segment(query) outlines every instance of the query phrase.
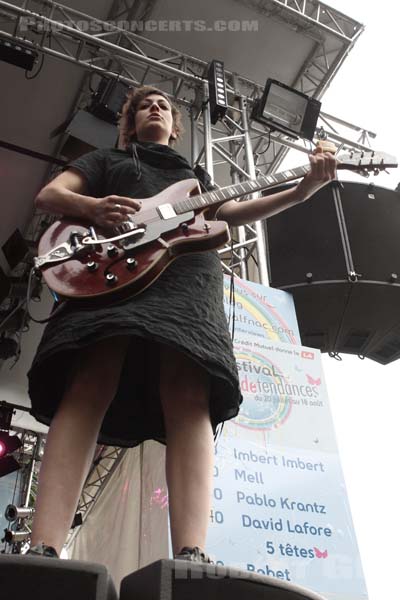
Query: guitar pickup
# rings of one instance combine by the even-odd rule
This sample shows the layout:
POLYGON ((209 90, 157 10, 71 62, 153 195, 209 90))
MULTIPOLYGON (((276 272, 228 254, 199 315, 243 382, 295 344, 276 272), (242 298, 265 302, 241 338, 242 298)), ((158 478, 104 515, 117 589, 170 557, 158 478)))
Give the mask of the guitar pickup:
POLYGON ((157 207, 157 211, 162 219, 169 219, 173 218, 177 216, 175 211, 172 205, 168 203, 164 204, 157 207))

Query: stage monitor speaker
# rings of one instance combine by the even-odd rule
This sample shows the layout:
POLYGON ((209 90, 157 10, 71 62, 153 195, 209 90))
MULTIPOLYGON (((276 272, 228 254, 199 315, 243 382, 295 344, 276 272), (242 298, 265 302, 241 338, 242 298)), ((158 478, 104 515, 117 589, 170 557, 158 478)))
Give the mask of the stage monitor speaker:
POLYGON ((30 556, 11 554, 0 554, 0 584, 1 598, 17 600, 29 599, 30 600, 117 600, 118 596, 114 585, 106 569, 103 565, 73 560, 63 560, 55 558, 30 556))
POLYGON ((284 571, 273 571, 266 566, 272 576, 268 576, 232 567, 185 561, 164 559, 151 564, 125 577, 121 583, 120 600, 188 600, 240 600, 264 600, 268 598, 272 600, 325 600, 322 596, 303 587, 283 581, 286 576, 284 571))
POLYGON ((324 352, 356 354, 386 364, 400 357, 400 196, 398 192, 366 183, 344 182, 340 185, 335 181, 320 190, 309 200, 264 221, 266 234, 271 286, 291 292, 294 297, 302 344, 318 348, 324 352))

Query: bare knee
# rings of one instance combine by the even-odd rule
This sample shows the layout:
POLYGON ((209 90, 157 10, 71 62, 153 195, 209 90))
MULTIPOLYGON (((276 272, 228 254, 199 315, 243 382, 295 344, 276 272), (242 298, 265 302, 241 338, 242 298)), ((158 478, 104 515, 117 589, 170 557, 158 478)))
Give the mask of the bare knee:
POLYGON ((161 352, 160 366, 161 370, 160 375, 160 395, 164 416, 166 420, 171 419, 178 420, 198 418, 202 415, 209 415, 209 377, 207 371, 187 356, 174 350, 167 348, 161 352))

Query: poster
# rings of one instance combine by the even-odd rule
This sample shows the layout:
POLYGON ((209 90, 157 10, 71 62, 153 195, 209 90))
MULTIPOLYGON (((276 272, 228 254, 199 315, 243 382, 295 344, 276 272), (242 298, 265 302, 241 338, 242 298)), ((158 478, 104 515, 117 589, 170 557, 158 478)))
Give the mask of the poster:
POLYGON ((239 415, 225 425, 216 447, 213 500, 207 544, 207 550, 218 563, 266 575, 307 587, 333 600, 366 600, 367 594, 340 462, 322 369, 319 350, 299 346, 299 335, 290 296, 283 292, 247 282, 238 282, 240 303, 236 308, 234 346, 244 401, 239 415))

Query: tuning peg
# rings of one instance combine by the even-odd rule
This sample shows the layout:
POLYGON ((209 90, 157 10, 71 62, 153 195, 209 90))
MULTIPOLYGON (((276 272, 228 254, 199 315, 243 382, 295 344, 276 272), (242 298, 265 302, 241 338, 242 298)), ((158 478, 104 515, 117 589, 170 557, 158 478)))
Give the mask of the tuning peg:
POLYGON ((380 174, 380 169, 376 167, 376 169, 375 167, 373 171, 374 175, 375 176, 376 176, 380 174))

